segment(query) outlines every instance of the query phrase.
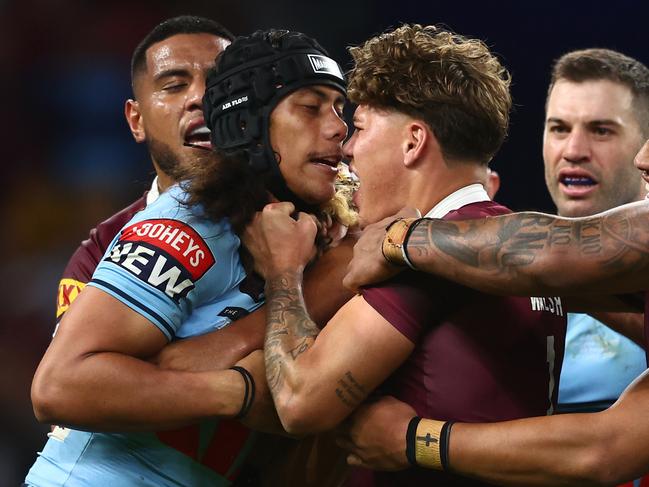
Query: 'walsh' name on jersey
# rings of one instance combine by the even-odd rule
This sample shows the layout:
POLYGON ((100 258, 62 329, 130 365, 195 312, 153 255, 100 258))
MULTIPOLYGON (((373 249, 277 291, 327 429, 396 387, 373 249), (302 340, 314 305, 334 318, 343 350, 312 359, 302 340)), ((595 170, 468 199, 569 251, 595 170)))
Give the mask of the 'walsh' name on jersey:
POLYGON ((118 264, 132 274, 163 292, 173 299, 178 300, 195 287, 194 283, 203 276, 215 262, 215 258, 202 237, 189 226, 177 220, 160 219, 156 220, 147 220, 133 224, 122 231, 118 241, 112 249, 106 260, 118 264))
POLYGON ((532 311, 546 311, 557 315, 558 316, 564 316, 560 297, 530 297, 531 303, 531 307, 532 311))

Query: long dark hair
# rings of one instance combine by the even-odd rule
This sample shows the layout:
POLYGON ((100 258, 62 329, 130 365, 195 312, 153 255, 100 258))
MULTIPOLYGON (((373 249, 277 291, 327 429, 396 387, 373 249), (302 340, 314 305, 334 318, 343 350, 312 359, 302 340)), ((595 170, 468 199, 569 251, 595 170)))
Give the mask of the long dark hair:
MULTIPOLYGON (((247 224, 251 222, 255 213, 271 201, 271 196, 267 189, 267 182, 263 175, 256 174, 250 167, 247 153, 242 151, 226 154, 221 151, 216 151, 213 157, 205 158, 183 170, 182 183, 187 195, 185 202, 188 206, 200 206, 205 217, 217 222, 227 217, 235 234, 241 235, 247 224)), ((340 176, 336 183, 336 193, 332 199, 321 205, 310 209, 324 227, 335 221, 348 227, 357 224, 357 215, 351 205, 351 196, 357 183, 347 176, 340 176)), ((330 244, 326 237, 319 237, 317 243, 321 249, 330 244)))

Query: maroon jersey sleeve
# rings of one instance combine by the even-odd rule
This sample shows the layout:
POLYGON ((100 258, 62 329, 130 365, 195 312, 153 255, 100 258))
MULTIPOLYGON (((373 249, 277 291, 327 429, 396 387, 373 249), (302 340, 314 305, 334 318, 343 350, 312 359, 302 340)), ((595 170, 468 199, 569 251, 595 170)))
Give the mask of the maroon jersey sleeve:
MULTIPOLYGON (((447 281, 431 277, 424 274, 408 271, 384 283, 362 289, 361 293, 366 301, 378 312, 405 336, 414 343, 423 331, 424 324, 441 318, 449 312, 455 310, 459 304, 458 293, 467 292, 466 288, 447 281)), ((459 209, 449 212, 444 219, 453 220, 480 218, 505 214, 511 212, 507 208, 491 201, 486 201, 466 205, 459 209)))
POLYGON ((427 299, 426 294, 408 284, 410 276, 405 280, 403 275, 379 285, 362 290, 363 299, 412 342, 416 342, 422 331, 422 323, 426 323, 424 318, 431 313, 433 306, 427 299))
POLYGON ((142 197, 98 225, 90 231, 88 239, 84 240, 72 255, 65 268, 58 286, 56 318, 58 322, 70 305, 91 278, 95 269, 111 241, 123 226, 138 212, 146 206, 146 192, 142 197))
POLYGON ((425 332, 429 323, 439 321, 446 315, 460 306, 462 293, 469 290, 454 283, 428 275, 411 271, 407 271, 384 283, 362 289, 361 294, 366 301, 401 333, 412 342, 416 343, 421 334, 425 332))

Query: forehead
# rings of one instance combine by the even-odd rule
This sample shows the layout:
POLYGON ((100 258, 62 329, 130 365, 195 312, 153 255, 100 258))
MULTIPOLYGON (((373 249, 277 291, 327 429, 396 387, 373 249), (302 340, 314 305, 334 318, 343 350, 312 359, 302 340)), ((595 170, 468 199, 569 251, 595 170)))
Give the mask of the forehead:
POLYGON ((357 106, 353 117, 355 122, 375 125, 388 125, 395 128, 398 126, 398 122, 404 122, 411 119, 408 115, 395 111, 397 110, 384 109, 368 105, 362 105, 357 106))
POLYGON ((173 69, 204 69, 212 65, 217 55, 221 53, 229 43, 229 41, 215 35, 207 33, 199 33, 197 34, 178 34, 151 45, 146 52, 146 61, 147 75, 154 76, 162 71, 173 69))
POLYGON ((314 96, 324 101, 334 103, 343 103, 347 99, 343 93, 336 89, 326 85, 313 85, 309 86, 303 87, 295 91, 286 97, 286 100, 291 100, 308 95, 314 96))
POLYGON ((607 80, 600 80, 580 82, 579 83, 560 79, 553 87, 548 100, 546 116, 560 118, 567 121, 582 121, 612 119, 621 119, 621 121, 634 119, 633 104, 633 95, 630 89, 623 84, 607 80))
MULTIPOLYGON (((357 106, 354 112, 353 118, 356 120, 368 121, 374 118, 381 117, 382 113, 377 109, 368 105, 361 104, 357 106)), ((382 114, 385 115, 385 113, 382 114)))

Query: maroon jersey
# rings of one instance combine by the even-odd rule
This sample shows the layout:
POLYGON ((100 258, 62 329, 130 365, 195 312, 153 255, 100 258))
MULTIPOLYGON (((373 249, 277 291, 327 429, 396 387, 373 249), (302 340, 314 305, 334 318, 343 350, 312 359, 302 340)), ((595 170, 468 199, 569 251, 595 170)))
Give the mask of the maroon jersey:
POLYGON ((138 212, 146 206, 146 199, 147 191, 143 196, 130 205, 99 224, 90 231, 89 238, 83 241, 71 257, 63 273, 58 289, 56 319, 59 321, 74 299, 90 280, 100 260, 103 256, 109 244, 126 223, 138 212))
MULTIPOLYGON (((549 414, 556 400, 565 336, 566 318, 559 298, 500 297, 481 293, 425 273, 405 272, 388 282, 362 290, 364 299, 416 346, 409 358, 381 388, 381 393, 392 395, 412 406, 420 417, 467 422, 489 422, 549 414)), ((401 472, 364 474, 375 477, 357 483, 369 485, 486 485, 480 482, 425 469, 413 468, 401 472)), ((490 201, 467 205, 449 213, 445 219, 470 219, 509 213, 508 209, 490 201)))

